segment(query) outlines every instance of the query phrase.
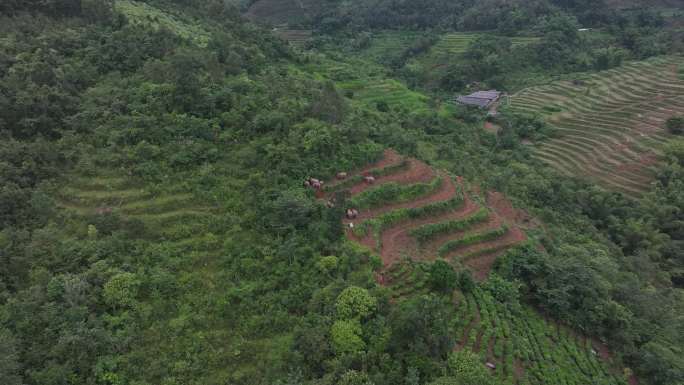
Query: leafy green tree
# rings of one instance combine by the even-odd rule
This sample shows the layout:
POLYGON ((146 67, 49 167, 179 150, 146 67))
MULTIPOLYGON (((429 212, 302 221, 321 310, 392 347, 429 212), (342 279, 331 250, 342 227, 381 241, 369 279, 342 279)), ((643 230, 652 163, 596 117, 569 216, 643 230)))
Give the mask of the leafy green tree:
POLYGON ((429 270, 429 281, 432 288, 438 291, 447 293, 453 291, 457 285, 458 275, 450 264, 443 260, 439 259, 432 263, 429 270))
POLYGON ((447 302, 434 295, 424 295, 402 303, 391 312, 389 322, 392 332, 392 338, 390 344, 390 350, 403 355, 421 357, 429 357, 437 359, 445 359, 453 344, 453 338, 449 330, 449 323, 452 317, 447 302))
POLYGON ((491 274, 484 284, 484 289, 488 291, 494 298, 503 303, 514 304, 519 303, 519 283, 506 280, 497 274, 491 274))
POLYGON ((370 379, 367 373, 354 370, 349 370, 343 374, 338 383, 340 385, 375 385, 370 379))
POLYGON ((337 314, 338 318, 343 320, 356 319, 364 319, 370 316, 376 309, 377 303, 377 299, 370 294, 366 289, 355 286, 351 286, 342 291, 337 300, 336 305, 337 314))
POLYGON ((115 275, 105 284, 103 293, 106 302, 112 306, 120 308, 132 307, 136 302, 136 299, 140 283, 137 276, 135 274, 128 272, 123 272, 115 275))
POLYGON ((342 355, 340 354, 356 353, 362 351, 367 347, 362 337, 362 328, 359 319, 348 319, 346 320, 338 320, 331 326, 331 337, 333 346, 336 353, 342 355))
POLYGON ((18 345, 18 341, 9 330, 0 327, 0 379, 7 385, 22 385, 23 383, 20 373, 18 345))

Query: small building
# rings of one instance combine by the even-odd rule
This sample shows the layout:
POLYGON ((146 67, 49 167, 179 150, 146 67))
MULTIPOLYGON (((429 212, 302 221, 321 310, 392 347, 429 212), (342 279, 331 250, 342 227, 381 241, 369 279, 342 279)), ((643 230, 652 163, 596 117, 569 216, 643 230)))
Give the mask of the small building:
POLYGON ((456 102, 462 105, 473 106, 481 108, 487 108, 500 99, 502 95, 501 91, 492 90, 487 91, 478 91, 469 95, 461 95, 456 98, 456 102))

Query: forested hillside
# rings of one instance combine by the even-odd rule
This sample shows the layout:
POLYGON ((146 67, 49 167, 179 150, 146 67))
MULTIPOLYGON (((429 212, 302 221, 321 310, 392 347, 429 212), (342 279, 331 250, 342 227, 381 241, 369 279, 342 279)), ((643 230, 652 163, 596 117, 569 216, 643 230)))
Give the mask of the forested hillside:
POLYGON ((668 119, 670 133, 651 172, 654 182, 634 198, 558 172, 539 159, 533 145, 558 135, 543 113, 502 108, 493 123, 501 130, 484 130, 486 111, 463 109, 448 102, 449 95, 477 84, 515 90, 560 76, 615 68, 627 61, 662 55, 656 63, 678 63, 676 32, 653 12, 616 13, 599 1, 431 1, 296 2, 302 13, 274 0, 241 3, 217 0, 9 0, 0 5, 0 385, 270 384, 343 385, 448 384, 626 384, 667 385, 684 383, 684 141, 677 136, 679 120, 668 119), (280 34, 301 40, 294 47, 277 36, 283 29, 300 32, 280 34), (575 33, 580 25, 598 29, 590 37, 575 33), (289 23, 275 31, 261 22, 289 23), (356 218, 345 209, 359 208, 356 218))

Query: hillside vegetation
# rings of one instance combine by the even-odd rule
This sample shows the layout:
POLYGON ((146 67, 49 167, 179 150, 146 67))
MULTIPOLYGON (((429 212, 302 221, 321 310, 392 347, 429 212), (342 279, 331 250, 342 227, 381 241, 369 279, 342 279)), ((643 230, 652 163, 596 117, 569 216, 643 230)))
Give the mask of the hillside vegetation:
POLYGON ((637 107, 665 117, 653 107, 677 108, 677 84, 638 69, 661 70, 679 62, 676 42, 655 12, 613 13, 595 1, 499 1, 385 0, 334 2, 183 0, 16 0, 0 2, 0 379, 2 385, 266 384, 270 385, 619 384, 671 385, 684 382, 682 315, 684 311, 684 143, 673 134, 637 143, 658 153, 648 172, 653 182, 630 196, 560 172, 542 159, 545 146, 572 139, 562 128, 573 123, 588 136, 595 131, 581 124, 582 115, 608 114, 625 103, 624 132, 607 125, 595 142, 633 135, 637 107), (464 109, 446 101, 458 92, 495 86, 515 91, 542 84, 519 93, 528 104, 501 110, 493 123, 501 129, 484 131, 486 111, 464 109), (589 105, 582 91, 567 85, 579 71, 602 102, 589 105), (285 26, 259 26, 263 12, 285 26), (658 104, 647 98, 657 86, 666 91, 658 104), (302 42, 287 45, 277 34, 302 42), (347 218, 347 209, 358 209, 357 218, 347 218), (597 29, 580 35, 579 25, 597 29))

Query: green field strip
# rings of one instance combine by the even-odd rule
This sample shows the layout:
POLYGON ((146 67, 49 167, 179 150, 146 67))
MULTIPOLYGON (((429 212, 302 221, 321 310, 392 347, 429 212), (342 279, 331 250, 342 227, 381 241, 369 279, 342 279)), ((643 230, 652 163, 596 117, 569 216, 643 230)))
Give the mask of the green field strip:
POLYGON ((413 208, 404 208, 390 211, 379 216, 362 222, 354 228, 354 235, 361 237, 366 236, 371 230, 377 241, 383 231, 403 221, 423 218, 450 211, 457 210, 463 205, 464 201, 463 193, 459 192, 454 198, 443 201, 431 203, 426 205, 413 208))
POLYGON ((143 200, 130 203, 124 203, 118 208, 121 212, 128 215, 160 213, 176 209, 180 206, 190 206, 195 197, 193 193, 187 193, 183 194, 178 194, 155 197, 147 200, 143 200))
POLYGON ((494 229, 489 229, 479 232, 466 232, 457 238, 449 240, 442 244, 437 251, 438 255, 443 257, 454 253, 460 248, 487 242, 501 237, 506 234, 509 230, 507 226, 504 225, 494 229))
POLYGON ((161 213, 145 214, 140 214, 130 215, 129 217, 137 219, 149 224, 167 225, 171 223, 178 222, 200 218, 203 218, 212 214, 210 210, 199 208, 185 208, 161 213))
POLYGON ((428 224, 415 228, 408 233, 417 240, 420 245, 422 245, 431 240, 442 235, 457 232, 465 231, 473 225, 486 221, 489 217, 489 211, 485 208, 481 208, 480 210, 466 217, 450 221, 428 224))
POLYGON ((447 182, 442 177, 436 176, 430 183, 417 183, 405 185, 394 182, 377 185, 379 186, 367 189, 355 196, 351 198, 350 203, 352 207, 363 209, 374 208, 391 204, 404 203, 422 198, 433 194, 447 182))
POLYGON ((69 188, 65 188, 60 191, 58 198, 60 202, 68 203, 73 206, 78 206, 83 208, 101 206, 116 206, 127 203, 145 200, 153 196, 151 193, 142 189, 132 189, 108 191, 102 190, 81 191, 69 188))
MULTIPOLYGON (((548 147, 558 149, 572 150, 569 152, 573 153, 577 152, 578 159, 599 161, 600 160, 613 166, 618 166, 624 162, 619 159, 609 158, 597 151, 600 148, 593 146, 589 146, 584 142, 576 143, 572 142, 571 137, 565 137, 561 139, 556 139, 544 143, 540 148, 548 147), (591 157, 588 159, 584 158, 587 156, 591 157)), ((632 162, 636 159, 630 159, 626 161, 632 162)))
POLYGON ((74 190, 85 191, 98 191, 121 190, 132 188, 135 181, 130 178, 127 178, 119 176, 108 176, 100 175, 98 176, 87 177, 79 176, 70 176, 66 178, 69 180, 69 187, 74 190))
POLYGON ((484 248, 480 250, 465 253, 465 254, 457 254, 451 258, 457 259, 462 262, 467 262, 472 259, 492 254, 500 253, 515 246, 518 243, 515 241, 511 241, 503 244, 491 247, 484 248))

